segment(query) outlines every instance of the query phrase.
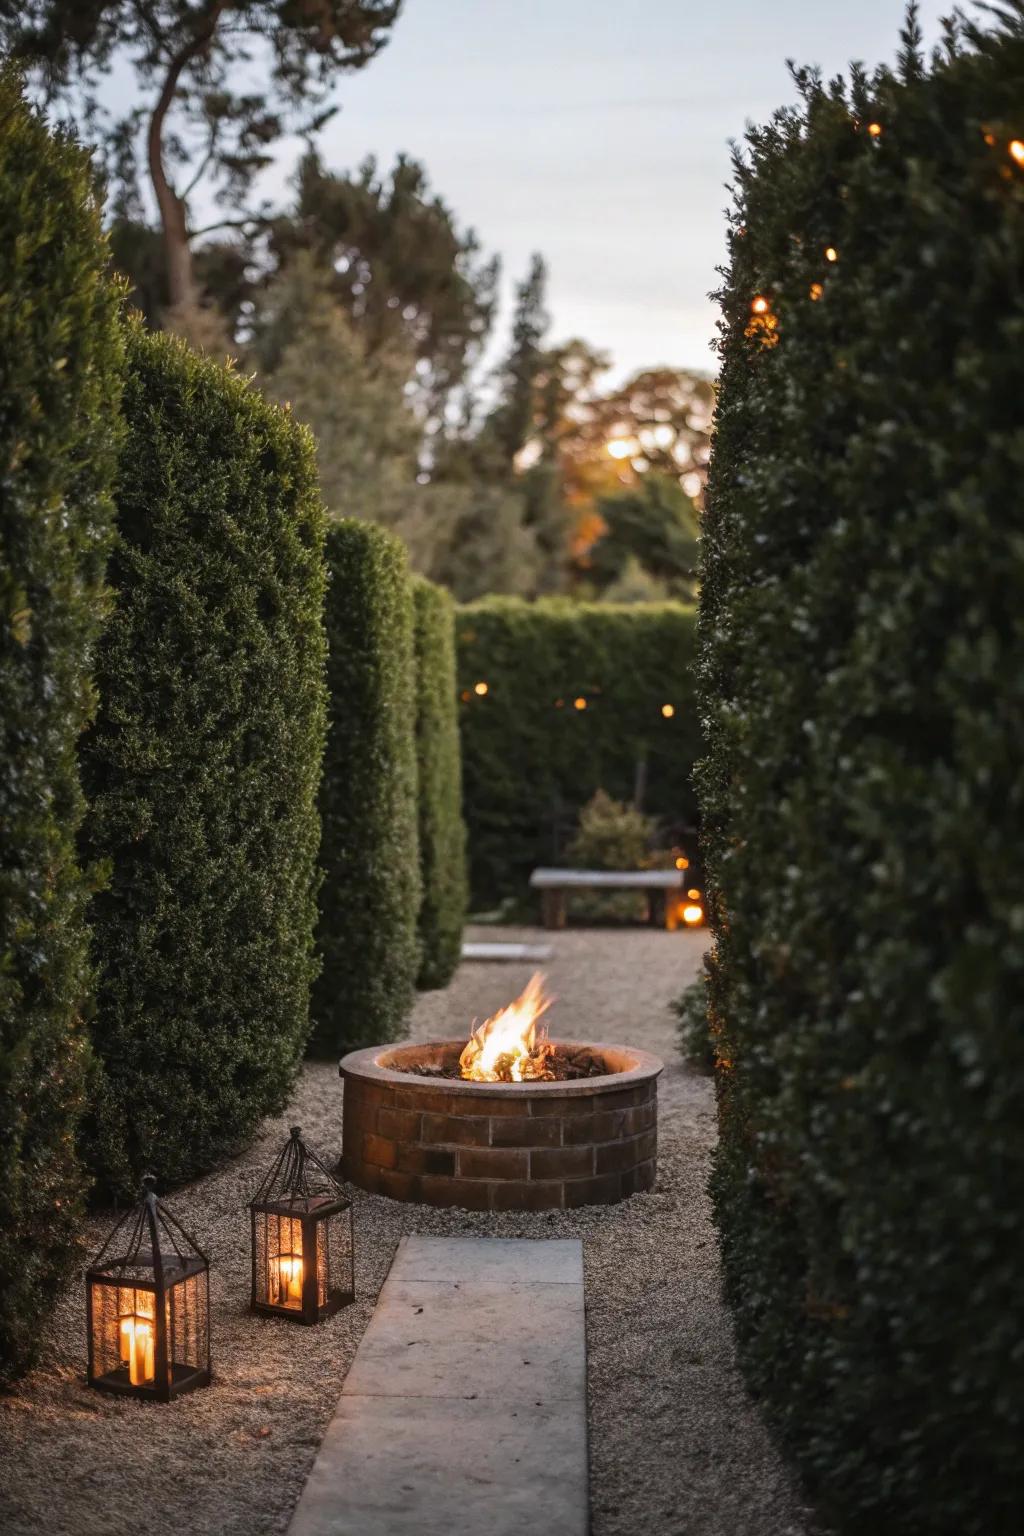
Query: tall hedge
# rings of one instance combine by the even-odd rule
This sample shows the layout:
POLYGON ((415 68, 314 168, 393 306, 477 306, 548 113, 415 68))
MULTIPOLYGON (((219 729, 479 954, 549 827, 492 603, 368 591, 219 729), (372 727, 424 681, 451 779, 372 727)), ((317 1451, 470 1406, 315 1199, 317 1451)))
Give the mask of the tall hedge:
POLYGON ((0 68, 0 535, 0 1382, 7 1382, 32 1360, 57 1289, 76 1259, 75 1234, 84 1182, 74 1146, 83 1101, 86 1055, 83 1019, 90 983, 85 919, 86 880, 76 855, 75 839, 83 808, 76 762, 76 739, 92 713, 91 657, 105 607, 104 570, 112 532, 111 486, 118 456, 117 408, 122 360, 115 294, 103 276, 107 258, 88 154, 68 137, 51 134, 23 99, 17 76, 0 68))
POLYGON ((419 916, 420 965, 417 984, 422 989, 446 986, 459 962, 467 899, 465 828, 462 818, 461 759, 457 710, 453 603, 446 592, 420 577, 413 582, 417 690, 416 731, 420 862, 422 894, 419 916))
POLYGON ((119 542, 110 570, 117 604, 98 653, 99 712, 83 748, 83 779, 90 802, 84 840, 90 858, 108 864, 109 879, 91 909, 100 977, 93 1040, 101 1067, 86 1144, 102 1183, 119 1194, 131 1191, 144 1164, 167 1186, 199 1173, 238 1147, 266 1113, 284 1107, 307 1036, 318 876, 319 821, 316 803, 325 726, 323 521, 311 437, 288 414, 270 405, 246 382, 172 338, 131 327, 124 401, 127 432, 117 487, 119 542))
POLYGON ((478 904, 525 890, 531 868, 563 860, 580 810, 600 787, 618 800, 632 800, 639 786, 643 809, 676 835, 693 821, 695 808, 690 776, 700 739, 691 672, 695 647, 693 610, 677 604, 575 604, 555 598, 534 602, 492 597, 457 610, 457 637, 465 816, 468 830, 473 898, 478 904))
POLYGON ((701 774, 716 933, 710 1000, 717 1041, 721 1146, 712 1182, 729 1294, 746 1374, 839 1527, 912 1536, 1001 1536, 1024 1526, 1019 1460, 1024 1418, 1024 866, 1024 500, 1024 10, 1016 3, 989 36, 968 28, 928 67, 908 27, 899 70, 825 86, 803 74, 801 107, 752 132, 737 163, 716 440, 704 532, 701 685, 711 744, 701 774))
POLYGON ((399 1034, 410 1007, 419 965, 417 926, 421 889, 417 830, 416 699, 412 580, 404 545, 381 528, 352 518, 330 523, 326 546, 331 578, 327 598, 329 725, 321 798, 324 880, 320 904, 319 944, 324 963, 315 990, 313 1051, 324 1056, 392 1039, 399 1034))

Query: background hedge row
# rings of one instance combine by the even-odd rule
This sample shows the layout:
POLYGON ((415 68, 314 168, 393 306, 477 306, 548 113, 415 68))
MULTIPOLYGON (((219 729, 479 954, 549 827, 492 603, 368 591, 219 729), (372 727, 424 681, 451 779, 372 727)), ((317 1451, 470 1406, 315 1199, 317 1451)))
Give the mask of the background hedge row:
POLYGON ((457 710, 453 603, 447 592, 425 580, 417 579, 413 586, 417 690, 416 733, 419 822, 419 847, 422 893, 418 927, 420 950, 418 987, 437 988, 447 985, 459 962, 467 899, 465 828, 462 817, 461 764, 457 710))
POLYGON ((90 805, 82 839, 89 859, 105 863, 110 874, 90 913, 100 974, 92 1036, 101 1067, 87 1130, 87 1151, 105 1189, 131 1194, 144 1162, 168 1185, 205 1170, 239 1146, 266 1113, 284 1107, 308 1032, 320 832, 316 802, 325 719, 323 517, 317 490, 312 440, 307 431, 241 380, 171 337, 131 328, 124 402, 126 434, 117 489, 118 544, 109 571, 118 602, 96 656, 99 711, 82 751, 83 783, 90 805))
POLYGON ((397 1037, 411 1004, 420 955, 417 931, 421 892, 417 823, 416 700, 412 580, 404 545, 379 527, 350 518, 330 524, 326 551, 331 575, 327 596, 329 727, 320 800, 323 827, 321 859, 325 872, 318 932, 324 966, 314 989, 313 1051, 324 1056, 397 1037))
POLYGON ((1018 1455, 1024 1426, 1024 862, 1015 830, 1024 824, 1024 182, 1024 12, 1014 3, 991 36, 969 31, 928 68, 909 29, 898 72, 826 87, 804 74, 801 108, 750 134, 737 166, 716 443, 704 529, 701 686, 711 745, 700 776, 716 931, 709 989, 718 1065, 721 1144, 712 1185, 744 1369, 817 1494, 842 1529, 932 1536, 1010 1533, 1024 1522, 1018 1455))
POLYGON ((83 809, 75 756, 77 737, 94 709, 88 667, 104 609, 104 570, 111 539, 122 349, 116 322, 118 297, 105 280, 106 254, 87 153, 63 137, 52 138, 23 100, 17 77, 0 72, 0 513, 0 972, 0 1381, 5 1382, 31 1361, 41 1334, 40 1321, 77 1256, 75 1241, 82 1183, 74 1136, 84 1100, 85 1045, 82 1018, 90 981, 84 911, 88 888, 76 856, 75 839, 83 809))
POLYGON ((493 597, 457 610, 457 637, 465 817, 468 828, 473 899, 477 905, 524 890, 532 867, 562 860, 580 809, 600 787, 617 800, 631 801, 640 782, 643 810, 661 819, 670 842, 692 824, 695 808, 690 773, 700 740, 690 669, 695 645, 693 610, 674 604, 574 604, 556 599, 533 602, 493 597))

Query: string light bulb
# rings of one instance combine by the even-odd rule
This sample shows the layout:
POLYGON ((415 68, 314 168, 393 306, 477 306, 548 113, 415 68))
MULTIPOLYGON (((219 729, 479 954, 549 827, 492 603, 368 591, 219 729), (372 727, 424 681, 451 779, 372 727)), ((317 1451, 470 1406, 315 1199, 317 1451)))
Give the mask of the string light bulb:
POLYGON ((488 684, 484 681, 478 681, 474 686, 474 692, 479 696, 485 696, 489 690, 488 684))
POLYGON ((574 699, 574 708, 578 711, 584 711, 587 707, 587 702, 586 698, 582 696, 579 696, 574 699))
POLYGON ((1009 142, 1008 150, 1011 157, 1018 165, 1024 166, 1024 141, 1019 139, 1015 139, 1009 142))
POLYGON ((825 248, 824 255, 826 260, 831 263, 834 263, 838 261, 838 252, 836 248, 831 245, 825 248))
POLYGON ((810 287, 809 294, 811 300, 815 301, 820 300, 823 296, 824 290, 823 285, 819 282, 813 282, 810 287))
POLYGON ((689 859, 684 856, 680 856, 675 859, 675 867, 679 870, 685 870, 689 868, 689 859))
POLYGON ((751 311, 756 315, 764 315, 768 313, 769 307, 769 301, 763 295, 757 294, 753 299, 751 305, 751 311))
POLYGON ((674 705, 667 703, 661 707, 662 716, 667 719, 670 719, 674 717, 675 712, 674 705))
POLYGON ((883 130, 881 124, 877 122, 870 122, 867 127, 867 131, 870 136, 876 139, 882 135, 883 130))

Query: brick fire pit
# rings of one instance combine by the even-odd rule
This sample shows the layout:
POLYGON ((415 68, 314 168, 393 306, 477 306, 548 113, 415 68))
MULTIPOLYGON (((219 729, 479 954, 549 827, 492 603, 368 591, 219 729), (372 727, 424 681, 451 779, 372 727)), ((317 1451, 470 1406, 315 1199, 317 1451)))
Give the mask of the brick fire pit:
POLYGON ((621 1046, 554 1042, 562 1052, 585 1050, 604 1059, 607 1074, 570 1081, 482 1082, 416 1075, 396 1068, 453 1066, 465 1044, 465 1040, 372 1048, 349 1054, 340 1062, 344 1085, 343 1176, 365 1190, 404 1201, 477 1210, 540 1210, 614 1202, 654 1186, 656 1170, 657 1081, 664 1064, 645 1052, 621 1046))

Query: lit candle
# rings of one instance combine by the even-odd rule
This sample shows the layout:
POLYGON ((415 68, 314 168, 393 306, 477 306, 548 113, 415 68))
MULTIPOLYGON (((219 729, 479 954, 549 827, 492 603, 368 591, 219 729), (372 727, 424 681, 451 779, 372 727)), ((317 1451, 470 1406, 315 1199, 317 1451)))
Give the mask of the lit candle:
POLYGON ((120 1342, 122 1359, 127 1359, 129 1366, 129 1378, 132 1386, 141 1386, 155 1379, 155 1348, 154 1331, 150 1320, 136 1316, 127 1316, 120 1319, 120 1342))
POLYGON ((289 1305, 295 1302, 301 1302, 303 1272, 302 1257, 292 1254, 281 1255, 278 1261, 277 1292, 277 1305, 289 1305))

